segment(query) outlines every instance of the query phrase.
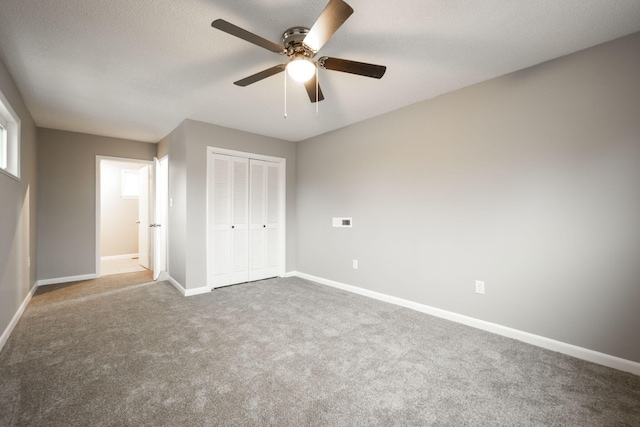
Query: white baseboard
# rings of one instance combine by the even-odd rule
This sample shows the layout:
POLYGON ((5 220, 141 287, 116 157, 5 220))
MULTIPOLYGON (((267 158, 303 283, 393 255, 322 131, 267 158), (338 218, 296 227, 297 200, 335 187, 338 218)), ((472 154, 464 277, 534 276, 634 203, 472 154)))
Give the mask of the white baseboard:
POLYGON ((185 296, 193 296, 208 293, 212 290, 208 287, 198 287, 200 288, 191 289, 187 289, 185 293, 185 296))
MULTIPOLYGON (((178 282, 167 273, 164 273, 167 275, 163 275, 164 279, 162 279, 170 282, 182 295, 186 297, 191 296, 207 293, 212 290, 208 287, 203 287, 192 289, 186 289, 178 282)), ((161 280, 159 276, 158 280, 161 280)))
POLYGON ((8 340, 8 339, 18 322, 37 289, 38 285, 36 283, 31 289, 27 295, 5 330, 0 337, 0 352, 8 340))
POLYGON ((640 376, 640 363, 566 343, 500 325, 418 303, 334 281, 295 271, 285 273, 285 277, 296 276, 311 281, 397 305, 448 320, 528 343, 533 345, 605 366, 634 374, 640 376))
POLYGON ((140 254, 136 253, 134 254, 128 254, 118 255, 108 256, 104 256, 100 257, 101 261, 111 260, 128 259, 138 258, 140 254))
POLYGON ((171 276, 165 271, 161 271, 158 275, 157 279, 154 280, 158 281, 169 281, 169 280, 171 276))
POLYGON ((37 286, 51 285, 56 284, 73 282, 80 281, 89 280, 98 278, 97 274, 85 274, 87 275, 82 275, 65 277, 46 279, 39 280, 36 282, 37 286))
POLYGON ((186 290, 183 286, 172 277, 168 274, 164 280, 168 281, 170 283, 184 296, 185 296, 186 290))

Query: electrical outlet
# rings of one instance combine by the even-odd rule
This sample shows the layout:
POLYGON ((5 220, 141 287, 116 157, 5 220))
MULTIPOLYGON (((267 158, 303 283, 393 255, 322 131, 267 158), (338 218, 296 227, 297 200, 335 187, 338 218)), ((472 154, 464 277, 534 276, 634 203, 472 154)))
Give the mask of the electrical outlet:
POLYGON ((485 282, 476 280, 475 283, 475 289, 476 293, 481 294, 485 294, 485 282))
POLYGON ((358 260, 353 260, 352 265, 353 263, 353 269, 358 269, 358 260))

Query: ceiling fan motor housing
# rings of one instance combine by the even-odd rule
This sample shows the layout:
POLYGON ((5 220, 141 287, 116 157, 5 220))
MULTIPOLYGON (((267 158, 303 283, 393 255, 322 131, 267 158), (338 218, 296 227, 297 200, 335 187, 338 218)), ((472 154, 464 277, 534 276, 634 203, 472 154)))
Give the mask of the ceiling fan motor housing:
POLYGON ((314 57, 316 53, 303 43, 306 36, 309 32, 309 29, 305 27, 292 27, 284 32, 282 38, 283 44, 287 51, 287 55, 290 57, 298 57, 303 56, 310 59, 314 57))

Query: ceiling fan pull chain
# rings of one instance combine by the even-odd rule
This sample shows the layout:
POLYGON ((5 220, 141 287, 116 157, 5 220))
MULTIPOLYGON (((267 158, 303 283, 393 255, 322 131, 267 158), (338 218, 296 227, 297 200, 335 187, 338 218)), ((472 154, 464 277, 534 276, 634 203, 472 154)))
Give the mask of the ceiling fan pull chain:
POLYGON ((315 105, 316 109, 316 119, 318 119, 319 115, 319 71, 317 65, 315 70, 316 74, 316 88, 315 93, 316 97, 316 101, 315 105))
POLYGON ((284 76, 284 117, 286 120, 287 116, 287 74, 285 71, 284 76))

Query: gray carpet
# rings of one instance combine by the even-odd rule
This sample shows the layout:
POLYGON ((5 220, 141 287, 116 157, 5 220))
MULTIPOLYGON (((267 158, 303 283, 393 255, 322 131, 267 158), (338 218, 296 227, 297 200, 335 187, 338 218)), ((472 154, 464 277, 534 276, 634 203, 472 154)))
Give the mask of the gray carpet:
POLYGON ((640 377, 631 375, 406 309, 295 278, 275 279, 218 289, 208 294, 184 298, 167 282, 152 283, 146 273, 133 273, 73 284, 39 288, 0 355, 0 425, 57 426, 379 426, 640 426, 640 377))

